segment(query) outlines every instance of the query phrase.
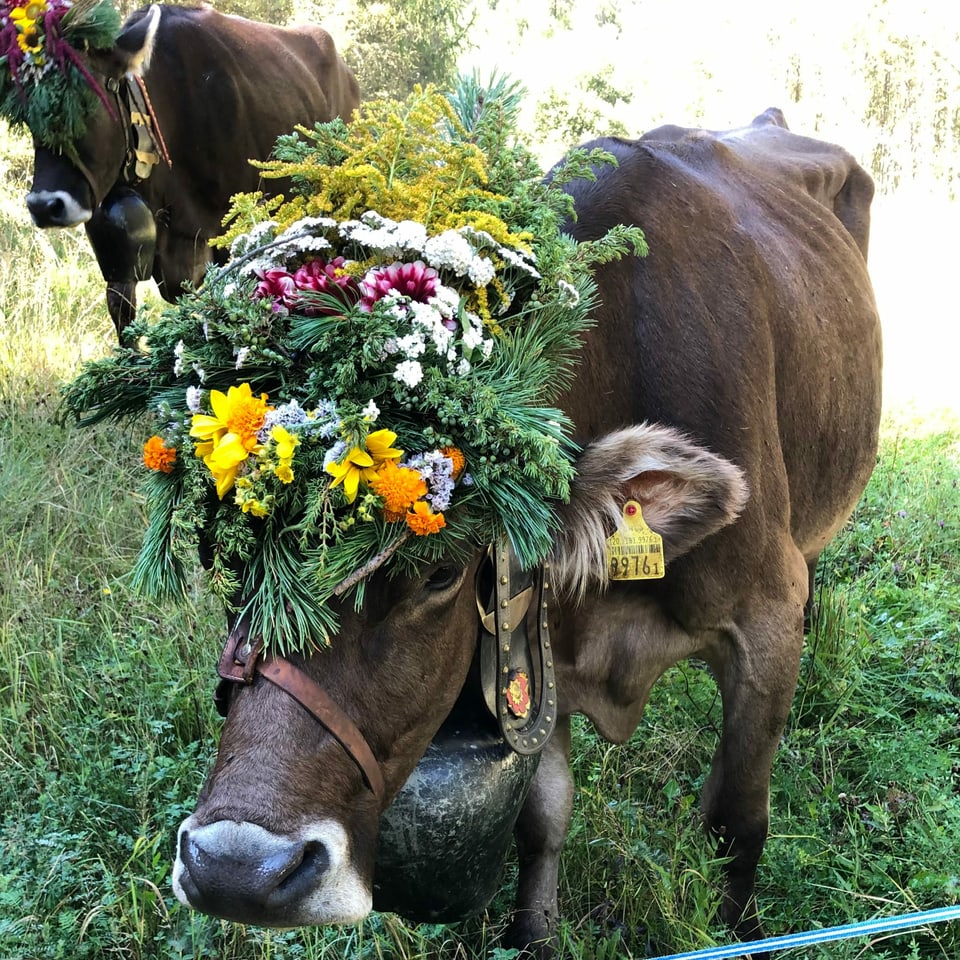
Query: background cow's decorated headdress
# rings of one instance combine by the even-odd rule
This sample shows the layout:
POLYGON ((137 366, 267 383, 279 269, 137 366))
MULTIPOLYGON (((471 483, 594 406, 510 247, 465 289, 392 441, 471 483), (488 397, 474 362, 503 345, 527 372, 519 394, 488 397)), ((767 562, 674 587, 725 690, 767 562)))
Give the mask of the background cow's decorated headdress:
POLYGON ((556 502, 567 498, 574 465, 569 421, 551 403, 568 381, 595 293, 590 265, 644 249, 640 231, 621 227, 600 241, 579 245, 558 230, 572 202, 560 185, 604 158, 577 151, 548 184, 528 152, 515 143, 516 92, 503 80, 487 91, 465 80, 457 97, 418 90, 405 102, 367 103, 349 127, 339 120, 281 138, 262 175, 291 178, 295 188, 287 198, 237 197, 226 236, 232 259, 152 324, 143 314, 132 331, 140 345, 119 347, 112 357, 90 364, 66 392, 67 407, 86 422, 148 415, 143 472, 150 519, 134 580, 156 594, 180 592, 200 545, 215 589, 228 605, 242 597, 254 631, 282 648, 298 642, 322 643, 336 625, 327 601, 351 589, 362 600, 366 576, 379 566, 408 571, 506 535, 524 564, 536 564, 551 548, 556 502))
POLYGON ((120 31, 119 15, 110 0, 24 0, 20 3, 0 2, 0 112, 13 126, 25 126, 42 144, 56 151, 69 150, 82 135, 99 100, 111 109, 102 88, 85 63, 84 54, 89 50, 110 50, 120 31))

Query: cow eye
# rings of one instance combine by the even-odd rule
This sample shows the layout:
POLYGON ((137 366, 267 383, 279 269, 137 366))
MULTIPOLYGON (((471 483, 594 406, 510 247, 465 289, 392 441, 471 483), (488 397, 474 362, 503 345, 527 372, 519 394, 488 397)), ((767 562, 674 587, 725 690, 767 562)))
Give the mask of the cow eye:
POLYGON ((442 591, 448 589, 456 584, 459 580, 463 572, 463 568, 455 565, 445 565, 436 568, 427 578, 425 584, 426 589, 432 591, 442 591))

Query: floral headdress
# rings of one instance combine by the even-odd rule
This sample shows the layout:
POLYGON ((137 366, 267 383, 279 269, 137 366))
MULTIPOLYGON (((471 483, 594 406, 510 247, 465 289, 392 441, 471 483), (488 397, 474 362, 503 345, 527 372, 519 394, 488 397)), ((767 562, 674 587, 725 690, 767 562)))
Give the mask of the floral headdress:
MULTIPOLYGON (((379 566, 408 571, 506 535, 525 565, 533 565, 550 551, 557 501, 567 498, 573 470, 570 422, 549 403, 567 383, 594 296, 590 264, 644 250, 640 231, 621 227, 597 243, 577 244, 558 230, 571 205, 558 173, 548 185, 526 151, 513 143, 509 109, 494 109, 491 95, 465 128, 445 97, 418 89, 405 103, 369 102, 349 127, 337 121, 280 138, 272 161, 260 165, 265 177, 290 177, 295 187, 289 198, 267 201, 257 194, 236 198, 225 243, 232 259, 152 324, 142 315, 133 331, 141 345, 120 347, 112 357, 90 364, 66 392, 67 407, 85 422, 147 414, 154 424, 143 451, 150 522, 135 573, 136 583, 156 594, 182 592, 185 568, 201 546, 214 588, 229 606, 240 598, 256 632, 283 648, 299 643, 323 643, 336 624, 327 601, 352 589, 361 603, 367 575, 379 566)), ((579 153, 566 168, 570 176, 586 174, 602 155, 579 153)))
POLYGON ((89 118, 99 100, 111 111, 111 106, 101 86, 85 65, 82 54, 89 49, 110 50, 120 31, 119 15, 109 0, 23 0, 19 3, 0 2, 0 112, 13 126, 25 126, 41 143, 56 151, 69 151, 84 132, 89 118))

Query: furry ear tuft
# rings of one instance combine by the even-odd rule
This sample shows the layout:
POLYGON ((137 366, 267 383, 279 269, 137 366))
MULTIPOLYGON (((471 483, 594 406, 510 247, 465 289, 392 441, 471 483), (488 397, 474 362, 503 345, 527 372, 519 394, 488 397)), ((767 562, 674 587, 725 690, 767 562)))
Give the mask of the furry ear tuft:
POLYGON ((561 511, 561 531, 555 543, 553 560, 558 584, 570 595, 582 598, 591 584, 604 588, 608 581, 606 541, 620 523, 624 503, 631 498, 640 502, 647 525, 663 537, 665 563, 685 553, 706 537, 736 520, 748 499, 749 489, 742 471, 731 462, 711 452, 671 428, 645 423, 614 432, 591 443, 580 457, 569 503, 561 511))

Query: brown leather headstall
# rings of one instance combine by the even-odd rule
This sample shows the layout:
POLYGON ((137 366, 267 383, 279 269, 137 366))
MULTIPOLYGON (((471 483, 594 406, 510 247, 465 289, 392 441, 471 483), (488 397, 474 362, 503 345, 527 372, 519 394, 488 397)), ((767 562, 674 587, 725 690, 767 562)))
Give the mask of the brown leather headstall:
POLYGON ((263 645, 261 638, 249 638, 248 617, 242 617, 236 621, 229 634, 220 659, 218 670, 221 680, 214 697, 218 712, 225 717, 228 709, 230 696, 229 683, 252 685, 257 673, 295 700, 335 737, 358 767, 367 785, 379 801, 383 798, 385 786, 379 766, 362 733, 353 722, 322 688, 307 674, 287 659, 272 653, 262 654, 263 645))
POLYGON ((489 557, 493 567, 494 583, 490 599, 485 606, 478 595, 477 601, 483 627, 480 644, 481 681, 487 705, 493 714, 508 745, 516 752, 527 755, 541 751, 555 728, 557 709, 556 683, 549 628, 550 564, 526 572, 505 539, 489 548, 489 557))

